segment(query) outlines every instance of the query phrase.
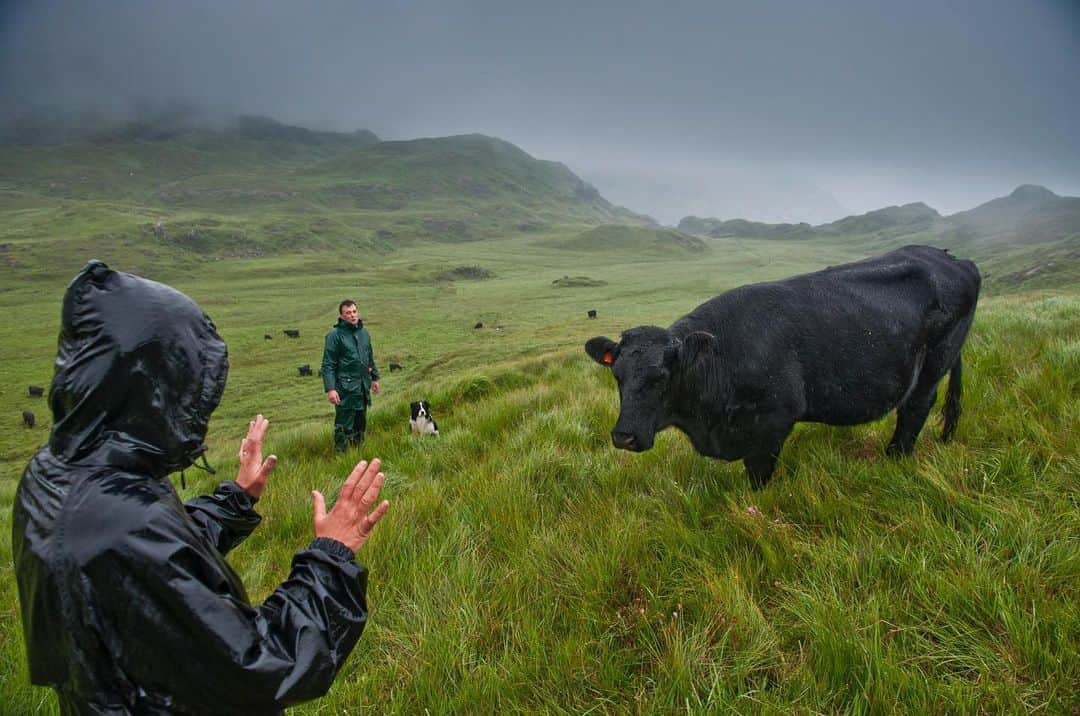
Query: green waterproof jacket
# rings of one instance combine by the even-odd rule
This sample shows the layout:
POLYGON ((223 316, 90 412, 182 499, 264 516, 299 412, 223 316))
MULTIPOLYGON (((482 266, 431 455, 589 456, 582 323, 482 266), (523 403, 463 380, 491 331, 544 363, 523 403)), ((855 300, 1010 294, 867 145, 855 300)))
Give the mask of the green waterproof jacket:
POLYGON ((380 378, 375 362, 370 337, 361 322, 354 326, 340 318, 326 336, 322 364, 322 375, 325 391, 337 390, 341 399, 340 409, 365 410, 371 403, 371 382, 380 378))

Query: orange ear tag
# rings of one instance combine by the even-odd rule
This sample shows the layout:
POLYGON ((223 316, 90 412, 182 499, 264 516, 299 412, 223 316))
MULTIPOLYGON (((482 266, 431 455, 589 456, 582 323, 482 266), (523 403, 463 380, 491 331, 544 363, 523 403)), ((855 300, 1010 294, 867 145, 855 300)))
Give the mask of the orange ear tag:
POLYGON ((609 366, 613 364, 613 358, 612 353, 609 351, 603 354, 602 363, 609 366))

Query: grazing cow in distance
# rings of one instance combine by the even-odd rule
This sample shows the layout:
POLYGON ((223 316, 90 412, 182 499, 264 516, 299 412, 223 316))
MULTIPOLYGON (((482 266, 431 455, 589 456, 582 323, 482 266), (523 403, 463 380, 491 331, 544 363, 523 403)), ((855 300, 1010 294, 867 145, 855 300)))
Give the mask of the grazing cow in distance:
POLYGON ((284 329, 283 331, 286 336, 290 338, 299 338, 301 332, 297 329, 284 329))
POLYGON ((593 319, 597 318, 597 311, 594 309, 589 309, 587 312, 587 317, 591 319, 593 319))
POLYGON ((34 428, 36 423, 36 419, 34 413, 28 410, 24 410, 22 413, 22 418, 24 425, 28 428, 34 428))
POLYGON ((41 386, 30 385, 28 387, 29 397, 42 397, 44 394, 44 388, 41 386))
POLYGON ((264 334, 264 340, 272 340, 272 336, 269 334, 264 334))
POLYGON ((312 376, 313 374, 310 364, 305 364, 298 367, 298 372, 300 376, 312 376))
POLYGON ((698 453, 723 460, 743 460, 753 486, 760 489, 771 477, 781 448, 797 421, 850 425, 873 421, 897 409, 897 425, 886 452, 893 455, 911 453, 946 373, 951 373, 944 409, 943 442, 951 438, 961 411, 961 350, 974 316, 982 278, 975 264, 927 246, 908 246, 880 256, 782 280, 739 287, 705 302, 667 328, 643 326, 624 331, 618 344, 606 337, 590 338, 584 349, 596 361, 611 368, 619 388, 621 409, 611 435, 614 447, 637 452, 651 449, 657 432, 673 425, 685 433, 698 453))
POLYGON ((389 363, 389 364, 389 370, 392 372, 403 370, 403 365, 393 362, 389 363))
POLYGON ((479 329, 483 328, 483 324, 482 322, 478 322, 474 325, 474 329, 479 329))

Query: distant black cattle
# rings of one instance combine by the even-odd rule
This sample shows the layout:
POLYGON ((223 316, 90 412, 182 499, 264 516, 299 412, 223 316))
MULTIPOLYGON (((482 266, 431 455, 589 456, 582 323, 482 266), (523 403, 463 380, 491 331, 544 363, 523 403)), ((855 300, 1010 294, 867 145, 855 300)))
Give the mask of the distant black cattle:
POLYGON ((29 397, 42 397, 44 394, 44 388, 40 386, 30 385, 28 387, 29 397))
POLYGON ((403 366, 397 363, 391 362, 389 365, 389 370, 392 372, 403 370, 403 366))
POLYGON ((297 329, 284 329, 283 331, 286 336, 290 338, 298 338, 300 335, 300 331, 297 329))
POLYGON ((28 410, 24 410, 22 413, 22 418, 24 425, 28 428, 34 428, 36 421, 34 413, 28 410))
POLYGON ((597 312, 595 309, 591 309, 587 311, 587 317, 591 319, 593 319, 597 318, 597 312))
POLYGON ((482 322, 478 322, 474 325, 474 329, 479 329, 483 328, 483 324, 482 322))
POLYGON ((264 334, 264 340, 272 340, 272 336, 269 334, 264 334))
POLYGON ((642 326, 622 332, 620 343, 601 336, 588 340, 585 351, 595 360, 610 367, 619 386, 621 409, 610 437, 617 448, 640 452, 652 447, 656 432, 673 425, 686 434, 699 454, 727 460, 742 459, 754 487, 762 487, 771 477, 781 448, 797 421, 850 425, 876 420, 895 408, 898 420, 887 453, 910 454, 936 397, 939 381, 952 371, 944 407, 943 441, 951 438, 961 411, 961 349, 973 319, 981 282, 977 266, 931 247, 909 246, 880 256, 784 280, 735 288, 703 304, 667 328, 642 326))
POLYGON ((312 376, 313 374, 310 364, 305 364, 298 367, 298 372, 300 376, 312 376))

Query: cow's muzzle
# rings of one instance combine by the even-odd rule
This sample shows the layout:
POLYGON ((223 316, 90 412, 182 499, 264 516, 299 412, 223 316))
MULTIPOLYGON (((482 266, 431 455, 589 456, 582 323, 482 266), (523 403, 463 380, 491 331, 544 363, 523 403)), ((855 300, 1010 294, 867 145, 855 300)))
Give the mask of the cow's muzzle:
POLYGON ((613 430, 611 434, 612 442, 615 448, 637 452, 646 449, 641 443, 636 436, 630 433, 621 432, 613 430))

